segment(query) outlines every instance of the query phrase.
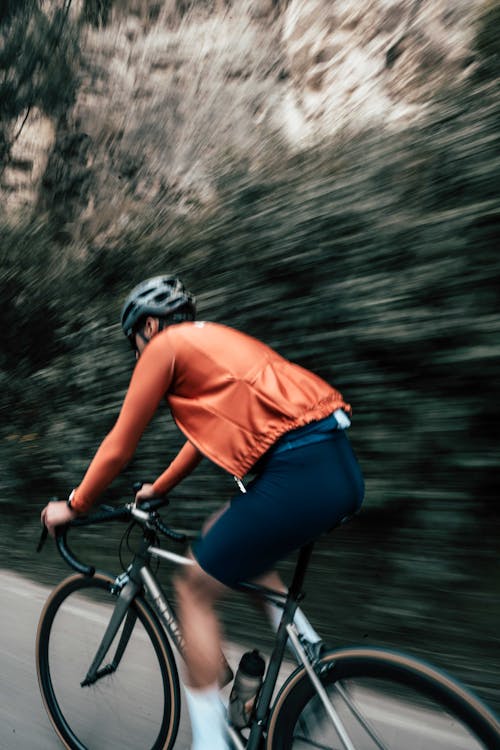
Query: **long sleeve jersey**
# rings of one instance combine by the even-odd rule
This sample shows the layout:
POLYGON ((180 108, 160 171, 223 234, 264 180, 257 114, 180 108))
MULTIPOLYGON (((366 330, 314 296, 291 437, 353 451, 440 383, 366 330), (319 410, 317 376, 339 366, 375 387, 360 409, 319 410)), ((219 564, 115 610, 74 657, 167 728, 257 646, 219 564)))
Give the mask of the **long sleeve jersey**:
POLYGON ((75 494, 72 506, 81 513, 87 511, 99 495, 119 473, 133 455, 143 432, 164 397, 176 423, 188 441, 169 468, 152 486, 158 495, 170 487, 173 473, 178 479, 190 472, 204 455, 240 480, 283 433, 327 416, 340 407, 350 414, 350 407, 339 392, 313 373, 287 360, 260 341, 226 326, 206 322, 186 322, 167 327, 148 343, 137 363, 118 420, 99 448, 75 494))

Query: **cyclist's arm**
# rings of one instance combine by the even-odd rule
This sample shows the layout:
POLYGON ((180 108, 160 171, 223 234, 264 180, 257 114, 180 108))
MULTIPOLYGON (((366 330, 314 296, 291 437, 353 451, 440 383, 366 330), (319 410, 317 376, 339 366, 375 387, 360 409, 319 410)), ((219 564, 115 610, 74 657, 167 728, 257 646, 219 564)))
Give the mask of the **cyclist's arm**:
POLYGON ((79 513, 88 511, 97 498, 120 472, 132 457, 145 428, 153 416, 162 398, 168 390, 172 380, 174 364, 173 353, 164 338, 160 336, 153 339, 144 350, 136 365, 118 420, 99 448, 74 496, 72 507, 79 513))
POLYGON ((166 494, 197 467, 204 455, 198 451, 188 440, 168 467, 155 481, 152 486, 152 490, 155 495, 161 496, 166 494))

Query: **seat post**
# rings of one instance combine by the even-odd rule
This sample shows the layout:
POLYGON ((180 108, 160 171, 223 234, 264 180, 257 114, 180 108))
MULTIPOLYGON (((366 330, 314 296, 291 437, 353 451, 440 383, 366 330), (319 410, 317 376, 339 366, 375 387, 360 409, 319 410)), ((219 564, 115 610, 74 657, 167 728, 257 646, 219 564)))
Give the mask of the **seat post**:
POLYGON ((246 748, 246 750, 256 750, 260 747, 265 724, 282 661, 288 637, 287 628, 289 623, 293 622, 294 616, 302 591, 303 582, 314 544, 314 542, 309 542, 300 549, 293 577, 284 606, 284 610, 277 634, 273 651, 271 656, 261 692, 258 698, 256 717, 253 723, 246 748))
POLYGON ((301 594, 305 576, 310 560, 314 544, 314 540, 301 547, 300 549, 292 581, 289 590, 291 597, 296 600, 301 594))

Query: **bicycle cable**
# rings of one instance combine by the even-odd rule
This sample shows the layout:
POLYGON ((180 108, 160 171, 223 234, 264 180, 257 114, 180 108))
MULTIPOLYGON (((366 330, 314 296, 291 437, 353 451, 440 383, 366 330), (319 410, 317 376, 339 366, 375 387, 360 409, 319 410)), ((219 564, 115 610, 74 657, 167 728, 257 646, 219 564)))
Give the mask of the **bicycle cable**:
MULTIPOLYGON (((119 562, 123 571, 127 571, 127 567, 125 564, 123 556, 123 548, 125 544, 127 549, 131 555, 135 555, 135 550, 130 543, 130 537, 134 527, 142 527, 136 521, 132 521, 127 527, 120 540, 118 552, 119 562)), ((155 546, 161 547, 161 541, 158 534, 155 531, 153 542, 155 546)), ((160 565, 160 560, 157 559, 154 573, 158 572, 160 565)))

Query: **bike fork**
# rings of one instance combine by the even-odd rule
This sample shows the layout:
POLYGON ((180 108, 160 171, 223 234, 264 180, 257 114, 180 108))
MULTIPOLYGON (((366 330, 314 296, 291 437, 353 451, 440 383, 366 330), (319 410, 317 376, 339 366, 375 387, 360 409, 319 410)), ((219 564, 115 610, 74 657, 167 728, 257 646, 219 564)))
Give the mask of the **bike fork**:
POLYGON ((131 635, 136 621, 136 613, 128 608, 141 587, 130 579, 120 593, 114 610, 94 659, 81 686, 85 687, 93 684, 103 677, 116 671, 131 635), (114 657, 110 664, 100 669, 100 667, 125 617, 126 619, 122 634, 114 657))

